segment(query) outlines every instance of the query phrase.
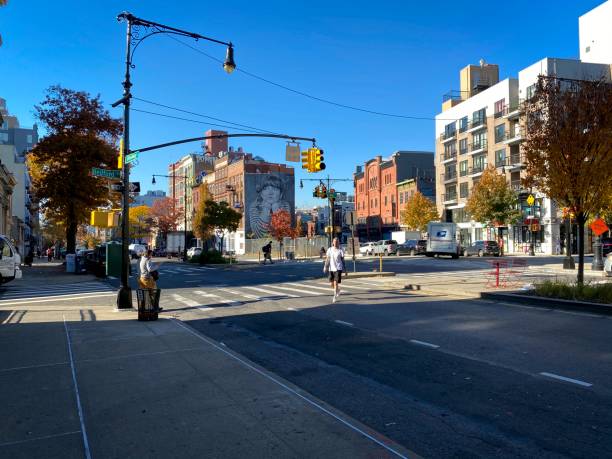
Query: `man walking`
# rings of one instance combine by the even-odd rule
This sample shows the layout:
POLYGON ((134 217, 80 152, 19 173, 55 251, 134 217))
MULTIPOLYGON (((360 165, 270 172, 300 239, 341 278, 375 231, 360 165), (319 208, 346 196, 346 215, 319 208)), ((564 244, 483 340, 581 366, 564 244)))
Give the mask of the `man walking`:
POLYGON ((334 293, 332 302, 335 303, 340 294, 340 286, 342 274, 345 269, 344 262, 344 250, 340 248, 339 238, 335 237, 332 242, 332 246, 327 250, 325 263, 324 264, 324 273, 329 271, 329 279, 334 293))
POLYGON ((272 241, 270 241, 270 242, 262 247, 262 251, 264 255, 264 259, 263 263, 264 265, 266 264, 266 260, 270 260, 270 264, 273 264, 272 257, 271 258, 272 246, 272 241))

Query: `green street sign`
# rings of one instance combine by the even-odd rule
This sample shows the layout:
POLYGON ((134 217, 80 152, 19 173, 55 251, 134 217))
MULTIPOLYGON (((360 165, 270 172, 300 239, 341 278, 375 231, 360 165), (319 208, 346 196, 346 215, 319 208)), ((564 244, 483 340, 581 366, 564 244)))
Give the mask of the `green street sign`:
POLYGON ((91 171, 91 175, 95 177, 100 177, 116 179, 120 178, 121 174, 121 170, 111 170, 93 167, 91 171))
POLYGON ((125 156, 125 163, 128 164, 129 164, 137 160, 138 158, 139 153, 138 152, 134 152, 125 156))

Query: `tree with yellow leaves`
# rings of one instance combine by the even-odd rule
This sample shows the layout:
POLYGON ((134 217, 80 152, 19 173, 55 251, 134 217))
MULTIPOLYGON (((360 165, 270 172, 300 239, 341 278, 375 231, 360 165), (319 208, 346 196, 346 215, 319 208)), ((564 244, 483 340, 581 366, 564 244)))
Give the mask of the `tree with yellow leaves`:
POLYGON ((401 214, 401 222, 411 230, 425 232, 429 222, 439 220, 439 217, 435 203, 426 197, 418 190, 415 194, 406 201, 404 209, 401 214))
POLYGON ((147 206, 144 205, 130 208, 129 218, 130 228, 130 234, 133 239, 145 239, 149 237, 151 233, 152 220, 151 209, 147 206))

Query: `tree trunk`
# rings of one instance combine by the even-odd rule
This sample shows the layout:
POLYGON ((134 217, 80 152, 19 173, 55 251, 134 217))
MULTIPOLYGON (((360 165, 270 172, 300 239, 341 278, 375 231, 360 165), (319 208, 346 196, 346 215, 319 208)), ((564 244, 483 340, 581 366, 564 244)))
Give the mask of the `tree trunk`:
POLYGON ((67 242, 66 251, 67 254, 76 254, 76 240, 78 225, 75 217, 73 208, 69 208, 67 213, 66 230, 66 244, 67 242))
POLYGON ((581 286, 584 282, 584 229, 586 220, 586 216, 581 212, 576 215, 576 221, 578 225, 578 266, 577 283, 581 286))

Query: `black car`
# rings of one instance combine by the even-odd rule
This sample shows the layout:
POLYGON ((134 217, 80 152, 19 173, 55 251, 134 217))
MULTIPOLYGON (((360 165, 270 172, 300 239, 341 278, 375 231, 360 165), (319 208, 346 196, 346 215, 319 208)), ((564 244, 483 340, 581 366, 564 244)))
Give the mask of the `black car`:
POLYGON ((608 255, 606 254, 612 253, 612 238, 608 237, 603 237, 605 238, 601 238, 602 249, 602 253, 604 257, 608 255))
POLYGON ((488 255, 500 256, 500 247, 496 241, 484 241, 480 240, 473 243, 464 250, 464 256, 476 255, 480 257, 488 255))
POLYGON ((427 249, 427 240, 408 240, 402 244, 398 244, 396 254, 398 256, 407 254, 412 256, 420 254, 425 254, 427 249))

